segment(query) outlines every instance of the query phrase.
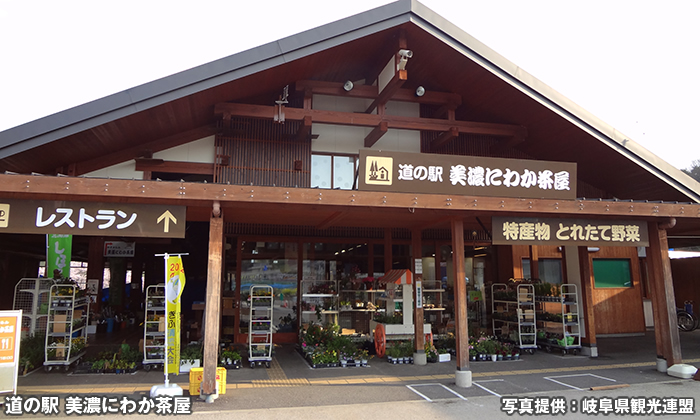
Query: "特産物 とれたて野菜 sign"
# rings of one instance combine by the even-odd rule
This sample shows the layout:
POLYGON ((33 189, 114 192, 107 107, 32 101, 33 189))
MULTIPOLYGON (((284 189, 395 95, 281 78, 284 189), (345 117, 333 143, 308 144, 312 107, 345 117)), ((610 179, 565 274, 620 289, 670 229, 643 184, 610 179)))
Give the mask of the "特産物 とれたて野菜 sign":
POLYGON ((649 245, 648 230, 646 221, 569 219, 545 218, 492 217, 492 224, 493 245, 555 245, 564 246, 568 245, 585 246, 631 246, 636 247, 649 245))
POLYGON ((387 152, 362 149, 360 154, 359 190, 394 192, 452 194, 476 196, 532 198, 576 199, 576 163, 522 160, 420 153, 387 152))

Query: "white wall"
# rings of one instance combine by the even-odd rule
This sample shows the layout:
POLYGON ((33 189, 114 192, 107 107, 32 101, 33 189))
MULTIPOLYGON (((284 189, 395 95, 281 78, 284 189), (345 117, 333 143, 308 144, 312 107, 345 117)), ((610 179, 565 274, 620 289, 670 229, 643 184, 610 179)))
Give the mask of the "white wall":
MULTIPOLYGON (((205 138, 172 148, 155 153, 152 158, 174 161, 205 163, 214 163, 215 155, 215 147, 214 136, 210 136, 205 138)), ((134 159, 85 174, 86 177, 126 179, 143 179, 143 171, 135 171, 135 161, 134 159)))
MULTIPOLYGON (((312 127, 312 134, 320 136, 312 142, 312 151, 317 152, 356 154, 364 147, 364 138, 372 131, 372 127, 355 127, 314 123, 312 127)), ((371 148, 376 150, 399 151, 420 153, 420 131, 391 129, 371 148)), ((352 112, 363 113, 372 101, 364 99, 318 95, 314 95, 313 102, 314 109, 342 112, 352 112)), ((389 102, 386 106, 385 114, 389 115, 413 117, 419 117, 419 104, 404 102, 389 102)))

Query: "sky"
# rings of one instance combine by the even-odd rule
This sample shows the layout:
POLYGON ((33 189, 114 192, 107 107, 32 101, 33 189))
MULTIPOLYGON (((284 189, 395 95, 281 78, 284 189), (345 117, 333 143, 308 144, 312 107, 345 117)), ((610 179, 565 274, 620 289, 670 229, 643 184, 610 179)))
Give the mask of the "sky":
MULTIPOLYGON (((108 95, 383 5, 390 1, 353 0, 347 4, 329 0, 199 1, 123 0, 117 1, 37 0, 0 0, 0 132, 5 130, 108 95)), ((700 160, 700 132, 697 127, 700 111, 700 83, 696 82, 700 36, 700 1, 598 0, 579 1, 511 0, 425 0, 421 3, 675 167, 688 169, 694 160, 700 160)))

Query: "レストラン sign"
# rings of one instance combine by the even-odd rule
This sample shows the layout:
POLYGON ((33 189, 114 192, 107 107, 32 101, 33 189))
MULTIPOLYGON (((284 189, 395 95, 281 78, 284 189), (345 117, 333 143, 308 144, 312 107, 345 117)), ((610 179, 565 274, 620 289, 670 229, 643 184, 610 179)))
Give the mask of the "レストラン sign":
POLYGON ((570 219, 540 218, 492 217, 492 236, 494 245, 548 245, 611 246, 649 246, 647 223, 643 221, 570 219))
POLYGON ((0 233, 60 234, 138 237, 184 238, 185 230, 186 206, 140 204, 58 201, 0 200, 0 233))
POLYGON ((428 154, 423 153, 385 152, 364 149, 360 151, 360 167, 359 190, 417 193, 432 193, 486 196, 534 198, 572 199, 576 197, 576 163, 507 159, 465 156, 428 154))

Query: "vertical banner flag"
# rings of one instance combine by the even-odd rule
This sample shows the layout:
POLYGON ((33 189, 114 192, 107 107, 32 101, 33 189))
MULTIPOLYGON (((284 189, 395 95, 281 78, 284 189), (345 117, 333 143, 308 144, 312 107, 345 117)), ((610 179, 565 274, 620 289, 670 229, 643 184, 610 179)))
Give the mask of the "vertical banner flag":
POLYGON ((165 287, 166 303, 166 321, 167 325, 166 332, 167 337, 166 360, 166 374, 172 373, 179 374, 180 362, 180 321, 181 302, 180 298, 185 286, 185 275, 183 266, 181 257, 180 255, 167 257, 167 279, 165 287))
POLYGON ((55 278, 55 270, 57 270, 61 273, 61 277, 70 277, 70 268, 72 249, 72 235, 66 234, 47 234, 47 263, 46 278, 55 278))

